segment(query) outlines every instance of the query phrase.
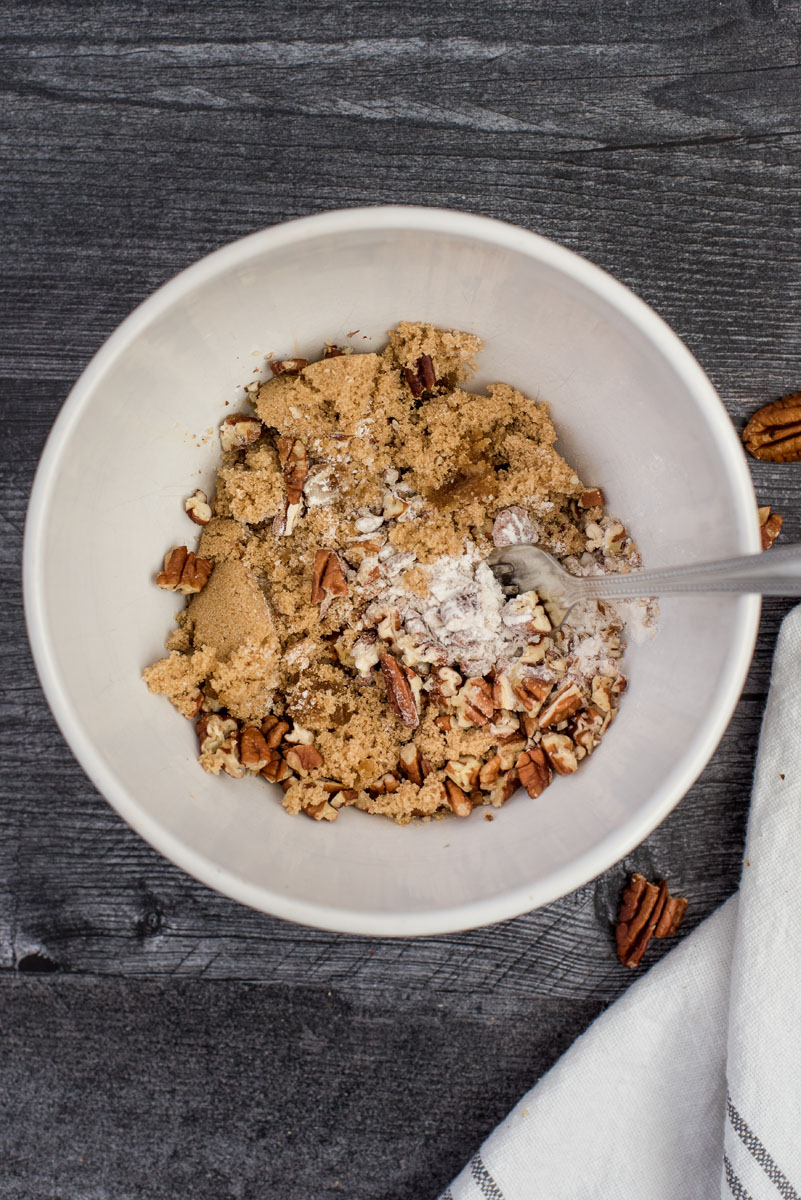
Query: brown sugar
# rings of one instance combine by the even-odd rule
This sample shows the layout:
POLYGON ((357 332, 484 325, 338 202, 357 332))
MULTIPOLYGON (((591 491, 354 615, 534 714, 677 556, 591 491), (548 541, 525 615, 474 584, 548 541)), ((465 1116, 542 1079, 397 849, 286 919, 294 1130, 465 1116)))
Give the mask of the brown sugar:
POLYGON ((329 822, 349 807, 404 823, 506 802, 519 785, 515 764, 521 752, 558 746, 552 738, 543 743, 537 716, 554 688, 573 682, 581 705, 560 728, 561 768, 591 755, 616 711, 626 682, 621 673, 622 622, 612 609, 595 606, 575 625, 552 630, 536 594, 509 600, 484 561, 493 546, 530 540, 554 552, 576 573, 629 569, 640 561, 627 532, 598 505, 582 509, 582 496, 597 498, 555 448, 556 434, 547 408, 506 383, 496 383, 482 396, 464 389, 482 344, 474 334, 401 321, 383 353, 341 354, 289 369, 264 381, 254 396, 255 414, 227 420, 211 518, 202 530, 197 553, 211 564, 211 578, 180 614, 167 644, 171 654, 145 671, 147 685, 197 722, 202 767, 238 777, 258 773, 284 787, 284 808, 329 822))

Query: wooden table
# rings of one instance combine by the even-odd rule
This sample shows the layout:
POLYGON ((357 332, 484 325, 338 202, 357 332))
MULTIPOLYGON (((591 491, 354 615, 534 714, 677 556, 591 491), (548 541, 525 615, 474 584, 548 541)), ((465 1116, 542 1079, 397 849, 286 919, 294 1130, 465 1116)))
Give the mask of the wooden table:
MULTIPOLYGON (((178 872, 130 832, 83 776, 54 725, 34 674, 24 631, 18 569, 27 494, 44 439, 77 373, 127 312, 173 273, 223 243, 276 221, 333 207, 395 201, 448 206, 500 217, 550 236, 613 272, 664 315, 709 372, 738 427, 757 405, 801 386, 799 9, 787 0, 598 4, 481 2, 297 3, 10 0, 4 51, 2 358, 4 739, 0 841, 0 1197, 114 1198, 349 1197, 433 1198, 508 1108, 633 977, 614 961, 609 924, 625 869, 667 874, 691 898, 688 931, 737 887, 754 759, 776 631, 789 603, 767 602, 754 664, 733 722, 709 768, 667 821, 623 865, 545 910, 499 926, 460 935, 402 942, 353 938, 300 929, 238 907, 178 872)), ((784 514, 786 538, 801 540, 801 465, 752 464, 758 496, 784 514)))

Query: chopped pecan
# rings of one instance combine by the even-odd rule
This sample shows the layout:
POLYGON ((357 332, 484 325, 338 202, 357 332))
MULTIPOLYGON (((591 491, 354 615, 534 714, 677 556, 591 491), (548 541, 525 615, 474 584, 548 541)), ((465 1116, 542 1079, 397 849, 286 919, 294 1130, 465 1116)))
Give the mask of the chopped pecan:
POLYGON ((491 732, 500 740, 506 741, 515 734, 523 738, 519 715, 513 711, 502 709, 494 713, 490 728, 491 732))
POLYGON ((206 584, 213 570, 213 562, 202 558, 197 558, 193 552, 188 552, 186 546, 173 548, 165 557, 163 570, 157 575, 156 582, 159 587, 165 590, 178 591, 185 595, 199 593, 206 584))
POLYGON ((380 653, 377 644, 377 634, 373 631, 368 630, 361 634, 353 643, 351 647, 351 655, 354 667, 360 676, 368 677, 371 669, 379 663, 380 653))
POLYGON ((542 750, 538 747, 534 747, 520 754, 515 768, 521 784, 531 798, 538 798, 552 781, 552 773, 551 768, 542 750))
POLYGON ((305 729, 296 723, 289 733, 285 733, 285 741, 289 744, 294 744, 311 745, 314 741, 314 734, 309 730, 305 729))
POLYGON ((527 739, 532 739, 539 731, 538 719, 534 716, 524 713, 520 719, 527 739))
POLYGON ((332 821, 337 819, 337 811, 327 798, 315 803, 310 803, 303 807, 301 811, 307 815, 318 821, 323 820, 332 821))
POLYGON ((299 504, 308 473, 308 458, 305 445, 300 439, 280 437, 276 440, 276 447, 285 483, 287 503, 291 505, 299 504))
POLYGON ((215 751, 229 738, 236 733, 238 727, 235 719, 223 717, 217 714, 202 713, 196 721, 195 726, 199 741, 201 752, 215 751))
POLYGON ((578 502, 581 508, 603 507, 605 501, 603 493, 600 488, 594 488, 584 491, 581 495, 578 502))
POLYGON ((617 955, 622 965, 633 968, 638 965, 652 936, 666 937, 674 935, 682 921, 687 906, 687 899, 670 896, 666 880, 657 885, 649 882, 639 873, 635 873, 631 877, 622 897, 616 930, 617 955))
POLYGON ((399 769, 405 777, 418 786, 422 786, 425 779, 431 772, 431 765, 414 742, 408 742, 401 747, 399 755, 399 769))
POLYGON ((299 775, 305 776, 312 770, 322 766, 324 760, 313 744, 306 744, 300 743, 295 745, 291 745, 284 756, 287 765, 299 775))
POLYGON ((297 374, 307 365, 308 360, 301 358, 290 358, 282 360, 274 360, 270 362, 270 367, 272 372, 276 377, 285 374, 297 374))
POLYGON ((358 569, 366 559, 376 556, 382 548, 382 542, 378 539, 357 541, 350 544, 343 549, 342 554, 348 564, 354 568, 358 569))
POLYGON ((758 459, 776 462, 790 462, 801 461, 801 393, 794 393, 760 408, 749 420, 743 432, 743 440, 747 450, 758 459))
POLYGON ((380 663, 386 689, 389 706, 407 728, 416 728, 419 724, 419 716, 411 683, 407 672, 392 654, 380 654, 380 663))
POLYGON ((323 358, 326 359, 345 355, 345 350, 335 343, 326 343, 324 349, 323 358))
POLYGON ((495 754, 482 765, 479 774, 479 786, 482 790, 491 791, 497 784, 501 774, 501 763, 500 756, 495 754))
POLYGON ((517 732, 498 738, 497 749, 501 770, 505 771, 514 766, 519 756, 526 748, 526 738, 519 729, 517 732))
POLYGON ((448 761, 445 765, 444 769, 446 776, 450 779, 461 789, 468 794, 478 785, 481 765, 478 759, 471 756, 462 760, 448 761))
POLYGON ((358 798, 358 793, 356 789, 339 788, 341 789, 330 796, 330 804, 336 809, 355 804, 358 798))
POLYGON ((296 522, 302 510, 302 502, 293 504, 286 501, 282 510, 275 516, 272 527, 273 531, 276 536, 289 536, 293 533, 296 522))
POLYGON ((277 749, 286 736, 290 731, 291 727, 290 723, 275 716, 271 715, 264 719, 261 726, 261 731, 265 738, 267 745, 270 749, 277 749))
POLYGON ((556 725, 570 717, 583 706, 583 696, 575 682, 570 682, 559 691, 544 710, 539 713, 539 724, 541 729, 552 725, 556 725))
POLYGON ((260 774, 269 781, 275 783, 283 783, 289 780, 292 773, 290 768, 283 758, 275 748, 268 748, 268 759, 260 774))
POLYGON ((758 508, 761 536, 762 551, 769 549, 780 534, 783 523, 783 517, 777 513, 772 513, 770 506, 758 508))
POLYGON ((157 575, 156 582, 159 587, 163 589, 173 591, 177 590, 181 579, 181 575, 188 556, 188 550, 186 546, 172 548, 165 557, 163 570, 157 575))
POLYGON ((443 703, 455 697, 462 683, 461 675, 452 668, 443 665, 433 670, 426 684, 426 688, 432 699, 443 703))
POLYGON ((492 539, 495 546, 500 547, 519 544, 533 544, 537 539, 535 531, 527 510, 520 506, 512 506, 499 512, 493 523, 492 530, 492 539))
POLYGON ((382 514, 384 520, 394 519, 404 514, 409 508, 409 504, 393 493, 388 491, 384 496, 382 514))
POLYGON ((522 664, 531 665, 535 665, 541 663, 545 658, 548 646, 548 640, 540 636, 539 638, 528 643, 522 653, 519 660, 522 664))
POLYGON ((472 803, 468 795, 450 778, 446 778, 444 783, 447 802, 451 810, 456 816, 463 817, 468 817, 472 811, 472 803))
POLYGON ((523 710, 530 716, 535 716, 541 709, 544 702, 551 693, 554 681, 543 678, 532 673, 525 671, 519 674, 513 685, 513 689, 517 703, 515 707, 523 710))
POLYGON ((495 711, 491 685, 481 677, 472 677, 466 681, 454 699, 454 706, 459 710, 459 714, 466 724, 480 727, 486 725, 495 711))
POLYGON ((513 769, 502 775, 490 794, 490 799, 493 806, 498 807, 505 803, 514 793, 520 785, 521 781, 517 770, 513 769))
POLYGON ((387 772, 367 786, 365 790, 373 797, 378 795, 393 794, 397 791, 400 785, 400 781, 395 774, 391 772, 387 772))
POLYGON ((335 551, 328 549, 317 549, 315 556, 313 570, 311 594, 311 603, 320 604, 320 617, 324 616, 334 597, 348 595, 348 588, 339 559, 335 551))
POLYGON ((590 755, 599 744, 608 718, 591 709, 583 709, 572 718, 568 725, 568 731, 576 746, 576 753, 579 758, 579 750, 583 752, 581 756, 590 755))
POLYGON ((553 768, 560 775, 565 775, 573 773, 578 769, 578 760, 575 752, 575 748, 571 738, 565 734, 559 733, 547 733, 542 736, 541 746, 553 768))
POLYGON ((245 771, 239 759, 237 738, 233 736, 224 741, 214 754, 215 765, 211 768, 215 774, 221 769, 232 778, 238 779, 244 777, 245 771))
POLYGON ((422 355, 416 360, 415 369, 404 368, 403 373, 406 382, 415 398, 422 396, 424 392, 432 390, 436 385, 436 376, 432 359, 429 355, 422 355))
POLYGON ((592 684, 592 691, 591 696, 592 702, 601 713, 607 714, 611 712, 612 706, 612 697, 614 680, 607 676, 594 676, 592 684))
POLYGON ((201 526, 207 525, 211 519, 212 511, 206 493, 200 489, 196 489, 191 496, 186 499, 184 503, 185 510, 193 522, 201 526))
POLYGON ((516 697, 511 683, 508 676, 503 673, 498 673, 494 679, 492 687, 492 696, 493 704, 496 709, 501 709, 510 710, 515 708, 516 697))
POLYGON ((239 759, 242 765, 249 771, 256 774, 262 771, 269 761, 270 755, 270 749, 260 729, 255 726, 246 726, 241 731, 239 737, 239 759))
POLYGON ((219 435, 222 451, 228 451, 242 449, 258 440, 264 429, 259 419, 240 413, 231 415, 225 419, 220 427, 219 435))

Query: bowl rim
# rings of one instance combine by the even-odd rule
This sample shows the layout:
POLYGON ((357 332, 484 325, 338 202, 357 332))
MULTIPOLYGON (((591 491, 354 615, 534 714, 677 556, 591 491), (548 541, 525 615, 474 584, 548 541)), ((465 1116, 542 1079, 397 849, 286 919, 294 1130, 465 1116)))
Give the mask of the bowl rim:
POLYGON ((754 489, 739 439, 721 400, 699 363, 665 321, 629 288, 584 257, 542 235, 496 219, 450 209, 417 206, 387 205, 332 210, 267 227, 227 244, 191 264, 142 301, 105 340, 75 382, 50 431, 35 474, 26 515, 23 554, 24 610, 29 640, 42 689, 68 746, 95 787, 130 827, 168 860, 207 886, 254 909, 299 924, 347 934, 402 937, 454 933, 514 918, 554 901, 591 881, 637 847, 668 815, 707 766, 734 712, 751 662, 758 629, 761 598, 747 595, 738 600, 734 635, 713 703, 690 748, 674 771, 625 824, 577 858, 537 881, 482 900, 406 914, 389 911, 367 912, 289 898, 266 887, 249 884, 192 849, 141 809, 135 796, 117 780, 88 736, 57 668, 44 605, 42 536, 58 460, 70 431, 80 417, 94 387, 128 344, 170 305, 202 283, 258 254, 314 238, 371 230, 441 232, 503 247, 534 258, 569 276, 626 317, 661 352, 694 398, 717 439, 723 464, 735 491, 734 515, 743 554, 761 549, 754 489))

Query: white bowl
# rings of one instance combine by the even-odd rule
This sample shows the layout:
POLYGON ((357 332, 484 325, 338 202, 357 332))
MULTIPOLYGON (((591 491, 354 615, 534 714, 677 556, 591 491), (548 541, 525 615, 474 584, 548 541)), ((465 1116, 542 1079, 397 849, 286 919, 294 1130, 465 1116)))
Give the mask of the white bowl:
POLYGON ((25 537, 25 613, 40 678, 61 730, 90 778, 123 818, 156 849, 206 884, 248 905, 304 924, 373 935, 424 935, 483 925, 525 912, 582 885, 632 849, 667 815, 709 761, 735 706, 752 654, 760 609, 757 598, 694 597, 662 601, 659 636, 628 654, 629 692, 600 752, 570 779, 560 779, 536 801, 519 794, 489 821, 451 819, 402 828, 351 809, 333 825, 288 816, 263 781, 214 778, 198 768, 194 728, 140 682, 142 667, 161 655, 177 599, 153 587, 153 576, 166 549, 191 535, 181 502, 185 495, 213 479, 219 421, 270 352, 315 358, 326 338, 374 349, 400 318, 477 332, 484 340, 477 385, 504 380, 551 403, 563 452, 589 485, 602 485, 611 510, 629 526, 651 566, 759 550, 755 498, 741 448, 722 405, 696 361, 661 319, 627 289, 585 260, 542 237, 495 221, 431 208, 386 207, 332 212, 266 229, 214 253, 181 273, 133 312, 99 351, 70 393, 47 443, 32 492, 25 537))

